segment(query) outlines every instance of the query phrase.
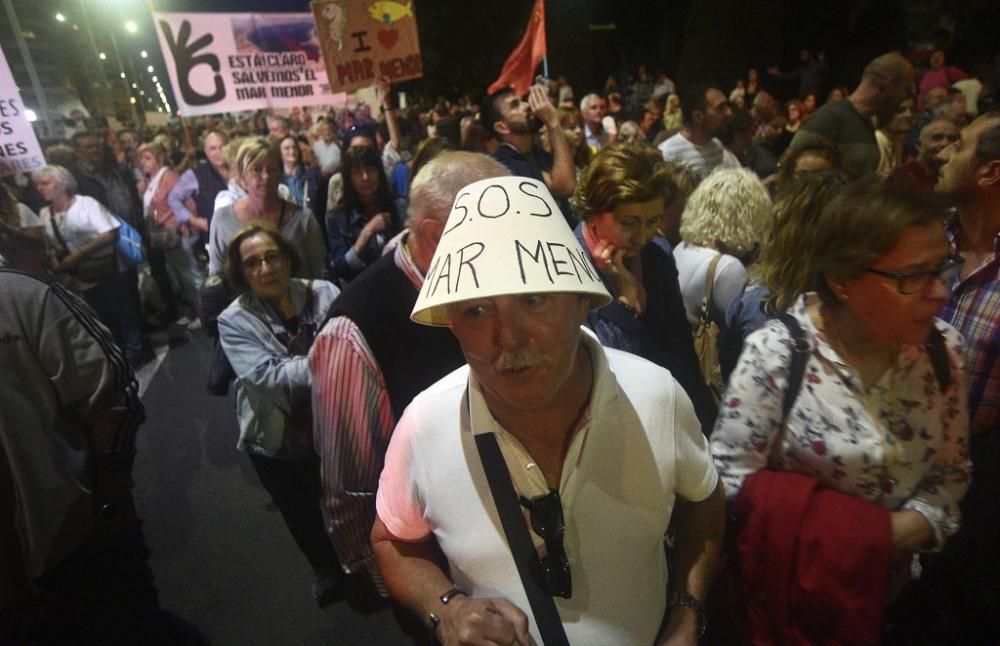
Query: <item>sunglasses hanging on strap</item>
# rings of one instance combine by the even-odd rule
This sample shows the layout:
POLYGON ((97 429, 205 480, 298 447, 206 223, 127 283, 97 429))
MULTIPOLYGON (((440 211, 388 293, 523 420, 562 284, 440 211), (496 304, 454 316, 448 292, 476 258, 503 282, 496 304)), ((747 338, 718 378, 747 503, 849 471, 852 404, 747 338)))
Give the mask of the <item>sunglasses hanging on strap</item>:
POLYGON ((568 598, 570 594, 569 570, 562 547, 562 515, 560 504, 557 516, 551 508, 552 504, 559 505, 558 494, 551 500, 551 494, 526 503, 532 514, 532 524, 539 529, 549 551, 544 560, 539 558, 521 512, 521 505, 493 432, 475 435, 476 444, 498 513, 536 624, 545 646, 570 646, 550 590, 544 588, 554 585, 558 588, 554 593, 568 598), (542 506, 548 507, 553 513, 543 513, 542 506), (550 545, 559 545, 555 551, 550 545))

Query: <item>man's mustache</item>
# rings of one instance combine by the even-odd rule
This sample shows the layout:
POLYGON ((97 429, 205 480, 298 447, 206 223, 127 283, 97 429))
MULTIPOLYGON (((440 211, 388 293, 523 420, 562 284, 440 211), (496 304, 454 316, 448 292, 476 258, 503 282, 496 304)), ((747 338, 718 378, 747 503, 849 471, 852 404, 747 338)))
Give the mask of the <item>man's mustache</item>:
POLYGON ((547 361, 547 356, 543 353, 535 350, 527 349, 522 350, 504 351, 493 364, 493 369, 499 372, 515 371, 537 366, 547 361))

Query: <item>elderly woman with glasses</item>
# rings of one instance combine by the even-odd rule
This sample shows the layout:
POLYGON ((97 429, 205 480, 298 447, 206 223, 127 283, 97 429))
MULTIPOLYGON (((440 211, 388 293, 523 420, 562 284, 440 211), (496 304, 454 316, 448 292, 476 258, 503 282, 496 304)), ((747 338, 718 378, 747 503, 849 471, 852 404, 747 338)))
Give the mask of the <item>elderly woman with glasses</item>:
MULTIPOLYGON (((794 597, 803 609, 820 602, 826 611, 792 617, 801 631, 817 630, 842 643, 878 643, 883 603, 908 579, 914 553, 938 550, 959 527, 959 503, 968 485, 971 471, 967 448, 968 421, 962 339, 952 327, 936 318, 960 272, 961 260, 951 255, 942 219, 944 209, 925 195, 897 192, 870 179, 844 187, 814 221, 816 239, 808 253, 786 259, 804 266, 806 291, 783 316, 750 335, 728 385, 712 440, 712 451, 728 497, 736 500, 742 576, 750 593, 751 616, 773 618, 782 614, 782 601, 794 597), (806 546, 818 560, 799 556, 798 568, 819 567, 820 590, 830 581, 852 581, 850 598, 833 596, 817 602, 820 596, 778 581, 777 544, 806 546), (810 506, 835 500, 834 508, 810 506), (810 487, 823 494, 806 495, 810 487), (825 537, 837 545, 822 545, 825 537)), ((781 626, 771 623, 771 642, 788 642, 781 626)))
POLYGON ((238 448, 246 452, 298 545, 315 572, 314 597, 321 606, 335 600, 343 580, 341 567, 326 532, 320 505, 321 487, 319 460, 312 446, 311 403, 311 380, 307 355, 316 331, 326 319, 339 290, 328 281, 297 279, 301 256, 292 242, 270 225, 257 222, 244 227, 232 239, 226 251, 225 269, 228 281, 240 294, 218 318, 220 343, 236 374, 236 400, 240 431, 238 448))

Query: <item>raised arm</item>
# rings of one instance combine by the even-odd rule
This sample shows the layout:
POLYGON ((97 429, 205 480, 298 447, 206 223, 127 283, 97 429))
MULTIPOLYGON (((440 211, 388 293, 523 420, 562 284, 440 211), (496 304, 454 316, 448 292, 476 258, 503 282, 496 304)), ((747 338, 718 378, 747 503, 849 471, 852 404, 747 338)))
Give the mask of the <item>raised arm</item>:
POLYGON ((529 94, 528 101, 534 115, 545 125, 553 151, 553 166, 551 172, 543 172, 544 181, 554 196, 559 197, 571 196, 576 186, 576 171, 569 145, 559 124, 558 113, 548 97, 547 91, 543 86, 532 86, 529 94))

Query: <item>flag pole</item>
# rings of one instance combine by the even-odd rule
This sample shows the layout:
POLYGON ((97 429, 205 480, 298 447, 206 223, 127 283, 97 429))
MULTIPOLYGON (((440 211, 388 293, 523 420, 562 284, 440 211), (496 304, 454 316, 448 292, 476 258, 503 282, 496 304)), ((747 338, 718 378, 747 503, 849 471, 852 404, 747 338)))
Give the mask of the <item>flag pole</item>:
MULTIPOLYGON (((547 48, 542 60, 543 64, 543 75, 547 80, 549 77, 548 62, 547 57, 547 48)), ((544 0, 543 0, 542 7, 542 14, 544 20, 544 0)))

